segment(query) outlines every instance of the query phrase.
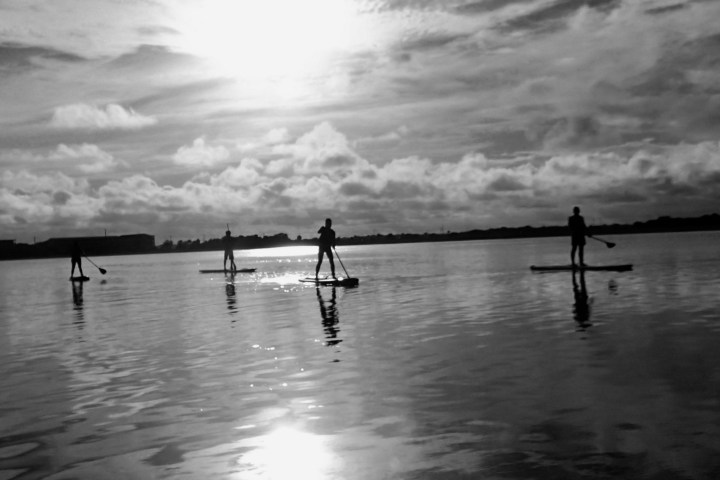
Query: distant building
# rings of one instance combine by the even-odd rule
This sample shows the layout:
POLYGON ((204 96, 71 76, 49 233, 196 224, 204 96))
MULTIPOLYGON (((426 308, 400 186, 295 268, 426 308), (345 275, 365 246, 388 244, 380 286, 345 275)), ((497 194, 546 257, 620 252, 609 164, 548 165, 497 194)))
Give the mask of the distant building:
POLYGON ((75 237, 53 238, 36 245, 58 255, 69 255, 74 242, 78 242, 85 253, 89 255, 135 254, 140 253, 147 253, 155 250, 155 239, 153 235, 143 234, 130 234, 132 235, 89 237, 75 237))

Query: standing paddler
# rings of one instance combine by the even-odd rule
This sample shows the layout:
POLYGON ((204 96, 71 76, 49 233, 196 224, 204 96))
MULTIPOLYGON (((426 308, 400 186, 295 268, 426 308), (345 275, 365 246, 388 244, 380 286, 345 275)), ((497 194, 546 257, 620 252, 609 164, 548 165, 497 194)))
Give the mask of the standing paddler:
POLYGON ((331 228, 332 224, 332 220, 328 217, 325 221, 325 225, 318 230, 319 235, 319 240, 318 261, 316 267, 315 279, 317 279, 323 259, 323 254, 327 255, 331 268, 332 277, 336 279, 334 261, 332 249, 335 248, 336 238, 335 231, 331 228))
POLYGON ((586 243, 585 237, 589 235, 588 229, 583 218, 580 214, 580 208, 576 206, 573 209, 573 215, 569 217, 568 222, 571 238, 571 262, 573 267, 576 267, 575 258, 576 250, 578 253, 579 264, 582 268, 585 266, 584 259, 584 247, 586 243))
POLYGON ((71 278, 73 277, 76 265, 77 265, 80 275, 80 277, 85 277, 82 268, 82 261, 83 251, 78 241, 74 240, 71 249, 71 278))
POLYGON ((230 260, 230 270, 233 274, 237 269, 234 260, 234 253, 233 249, 234 245, 234 241, 231 236, 231 232, 228 224, 228 229, 225 233, 225 238, 224 236, 222 240, 224 247, 224 255, 223 268, 226 274, 227 272, 227 261, 230 260))

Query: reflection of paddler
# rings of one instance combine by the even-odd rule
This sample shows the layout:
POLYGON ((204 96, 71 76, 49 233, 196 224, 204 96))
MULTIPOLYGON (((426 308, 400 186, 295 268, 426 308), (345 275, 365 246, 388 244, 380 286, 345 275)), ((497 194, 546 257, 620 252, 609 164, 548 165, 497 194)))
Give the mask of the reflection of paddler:
POLYGON ((318 300, 324 329, 327 340, 326 345, 329 346, 335 345, 341 342, 342 340, 337 339, 339 330, 338 326, 339 322, 336 301, 336 288, 332 287, 331 299, 326 302, 323 298, 319 286, 316 290, 318 300))
POLYGON ((72 282, 72 286, 73 302, 76 307, 82 307, 83 303, 83 282, 72 282))
POLYGON ((575 271, 573 271, 572 275, 574 299, 573 314, 576 321, 583 327, 590 326, 590 304, 585 281, 585 275, 583 270, 579 272, 580 280, 578 284, 577 275, 575 271))
POLYGON ((73 309, 76 316, 76 320, 72 323, 80 329, 82 329, 84 324, 83 290, 84 282, 72 282, 72 287, 73 305, 74 303, 73 309))
POLYGON ((225 287, 226 294, 227 298, 227 306, 230 313, 237 313, 236 300, 236 291, 234 283, 228 282, 225 287))
POLYGON ((77 265, 80 275, 80 276, 85 277, 82 268, 82 260, 83 252, 78 242, 79 241, 74 241, 71 248, 71 277, 75 276, 74 275, 75 267, 77 265))

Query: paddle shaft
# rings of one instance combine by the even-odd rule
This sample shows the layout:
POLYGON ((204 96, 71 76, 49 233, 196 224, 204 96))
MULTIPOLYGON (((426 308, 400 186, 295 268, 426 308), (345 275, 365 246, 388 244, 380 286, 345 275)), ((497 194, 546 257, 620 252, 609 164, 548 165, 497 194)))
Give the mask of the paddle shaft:
POLYGON ((83 255, 86 259, 100 271, 100 273, 104 275, 106 272, 106 270, 96 265, 90 258, 85 255, 83 255))
POLYGON ((335 253, 348 279, 350 276, 347 271, 335 247, 332 248, 335 250, 335 253))
POLYGON ((594 236, 590 236, 590 238, 592 238, 602 243, 603 243, 610 248, 614 247, 615 245, 615 243, 604 240, 600 238, 594 236))

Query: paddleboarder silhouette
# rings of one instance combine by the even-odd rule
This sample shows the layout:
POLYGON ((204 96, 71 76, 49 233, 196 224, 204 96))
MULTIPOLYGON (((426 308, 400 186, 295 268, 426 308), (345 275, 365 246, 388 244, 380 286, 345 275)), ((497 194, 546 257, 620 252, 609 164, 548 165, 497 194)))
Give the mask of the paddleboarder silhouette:
POLYGON ((576 206, 573 209, 573 215, 569 217, 568 222, 571 238, 571 262, 573 266, 576 266, 575 259, 576 250, 578 252, 579 266, 585 266, 584 259, 584 247, 586 243, 585 237, 588 235, 588 229, 583 218, 580 214, 580 208, 576 206))
POLYGON ((325 221, 325 225, 321 227, 318 231, 320 235, 319 240, 318 261, 316 267, 315 279, 317 279, 323 259, 323 254, 327 255, 330 264, 332 276, 333 278, 337 278, 335 274, 335 268, 332 250, 335 246, 336 240, 336 236, 335 231, 331 228, 332 224, 332 220, 328 217, 325 221))
POLYGON ((74 241, 71 248, 71 279, 74 275, 75 268, 77 264, 77 266, 81 277, 85 277, 82 268, 82 261, 83 251, 80 246, 78 241, 74 241))
POLYGON ((227 272, 227 261, 230 260, 230 268, 231 272, 235 272, 237 269, 234 260, 233 244, 234 242, 231 236, 231 232, 229 229, 225 232, 225 236, 222 240, 224 247, 224 255, 223 268, 226 274, 227 272))

